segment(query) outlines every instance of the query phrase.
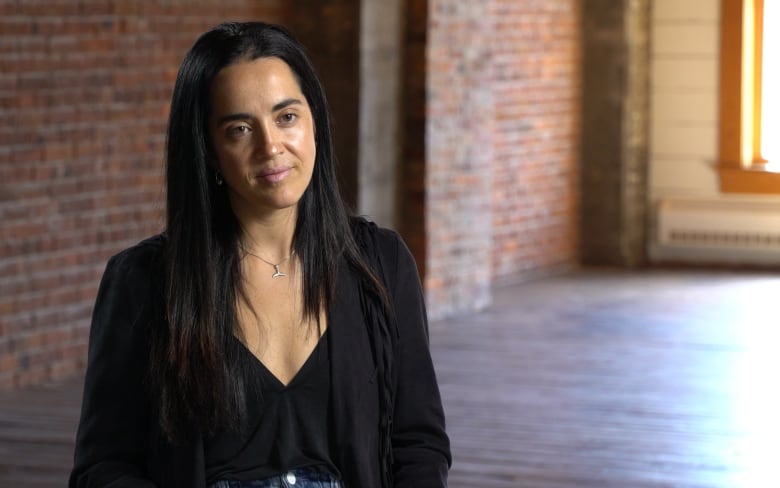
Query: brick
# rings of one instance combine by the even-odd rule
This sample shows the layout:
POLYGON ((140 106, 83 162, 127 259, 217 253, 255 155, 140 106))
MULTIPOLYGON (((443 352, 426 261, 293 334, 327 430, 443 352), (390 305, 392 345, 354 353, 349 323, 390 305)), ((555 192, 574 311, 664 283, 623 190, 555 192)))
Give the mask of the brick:
MULTIPOLYGON (((310 26, 315 39, 331 38, 333 49, 354 49, 343 34, 356 31, 355 0, 323 3, 235 0, 203 0, 195 10, 187 0, 164 2, 70 2, 50 0, 0 7, 0 157, 0 218, 12 235, 0 242, 0 312, 3 337, 38 337, 37 350, 14 351, 28 358, 12 372, 0 371, 0 388, 10 388, 63 377, 83 369, 92 300, 107 257, 163 226, 162 158, 169 98, 179 61, 196 36, 222 18, 310 21, 318 16, 295 16, 302 8, 321 9, 328 22, 310 26)), ((556 266, 574 260, 577 238, 577 137, 579 74, 579 0, 520 1, 410 0, 404 3, 403 94, 400 207, 401 231, 423 272, 432 316, 485 306, 491 281, 556 266)), ((334 100, 355 100, 353 79, 324 66, 334 100)), ((348 123, 339 115, 339 129, 348 123)))
POLYGON ((566 249, 549 245, 550 236, 565 235, 572 242, 577 213, 571 207, 559 218, 551 219, 548 202, 571 199, 577 190, 577 134, 571 130, 579 116, 579 85, 573 81, 579 74, 579 1, 565 0, 540 2, 432 0, 428 37, 429 142, 427 168, 427 207, 431 217, 427 227, 429 271, 425 281, 433 316, 479 308, 490 281, 521 278, 524 273, 534 273, 556 263, 576 261, 573 245, 566 249), (492 263, 491 273, 478 273, 485 260, 492 263), (474 279, 486 280, 474 292, 474 279), (552 180, 563 180, 565 185, 553 185, 552 180), (493 176, 482 181, 483 174, 493 176), (487 218, 489 226, 481 225, 487 218))
POLYGON ((220 18, 258 18, 281 21, 282 1, 203 0, 195 10, 187 0, 158 3, 111 0, 103 2, 75 2, 60 0, 42 0, 33 2, 0 2, 0 177, 0 317, 1 349, 0 388, 21 387, 75 374, 83 370, 90 313, 98 283, 108 256, 162 228, 164 202, 162 158, 164 151, 168 105, 179 61, 196 37, 220 18))

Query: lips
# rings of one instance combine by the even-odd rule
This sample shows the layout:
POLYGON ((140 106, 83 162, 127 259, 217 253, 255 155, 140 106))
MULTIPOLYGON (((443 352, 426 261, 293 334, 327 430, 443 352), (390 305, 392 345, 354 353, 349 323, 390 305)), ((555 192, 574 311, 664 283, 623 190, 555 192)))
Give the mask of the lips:
POLYGON ((258 174, 258 178, 263 180, 269 183, 278 183, 285 179, 291 172, 291 168, 287 167, 283 168, 279 168, 269 169, 262 172, 258 174))

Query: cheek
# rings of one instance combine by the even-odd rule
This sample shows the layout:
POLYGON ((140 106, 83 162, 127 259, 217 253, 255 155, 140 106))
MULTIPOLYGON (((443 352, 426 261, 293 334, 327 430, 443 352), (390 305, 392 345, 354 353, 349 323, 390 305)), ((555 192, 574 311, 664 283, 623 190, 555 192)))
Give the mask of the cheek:
POLYGON ((316 156, 316 143, 313 133, 306 131, 301 131, 295 138, 294 144, 298 149, 301 159, 308 164, 313 164, 316 156))
POLYGON ((317 145, 316 142, 316 134, 313 128, 308 131, 306 139, 307 151, 310 155, 312 165, 316 158, 317 145))
POLYGON ((316 160, 317 147, 316 146, 316 141, 312 138, 309 143, 309 151, 311 155, 311 164, 313 165, 316 160))
POLYGON ((249 158, 251 154, 251 147, 238 144, 240 145, 229 145, 231 146, 224 145, 218 146, 213 152, 217 164, 221 166, 239 166, 245 160, 249 158))

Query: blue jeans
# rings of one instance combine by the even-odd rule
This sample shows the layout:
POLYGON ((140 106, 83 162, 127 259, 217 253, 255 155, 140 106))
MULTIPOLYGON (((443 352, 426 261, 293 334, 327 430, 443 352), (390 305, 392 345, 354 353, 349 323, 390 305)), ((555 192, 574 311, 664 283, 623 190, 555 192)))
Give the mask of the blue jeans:
POLYGON ((262 480, 243 481, 227 480, 221 480, 212 484, 209 488, 342 488, 342 484, 327 473, 305 468, 300 469, 293 469, 283 474, 262 480))

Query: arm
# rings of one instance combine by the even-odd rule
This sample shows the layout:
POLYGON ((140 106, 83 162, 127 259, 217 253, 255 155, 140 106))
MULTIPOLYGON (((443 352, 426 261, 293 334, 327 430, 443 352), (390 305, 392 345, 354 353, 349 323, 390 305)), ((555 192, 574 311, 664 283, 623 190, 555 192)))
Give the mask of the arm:
POLYGON ((396 359, 397 385, 392 438, 394 465, 394 481, 396 487, 424 486, 429 487, 446 487, 448 469, 451 462, 449 440, 445 430, 445 421, 437 382, 429 348, 428 327, 422 288, 414 259, 406 246, 397 234, 392 233, 392 237, 380 240, 393 244, 381 255, 390 257, 395 261, 384 268, 388 270, 393 290, 389 290, 395 305, 399 335, 398 350, 396 359))
POLYGON ((144 248, 134 248, 110 259, 103 277, 95 304, 90 332, 88 360, 80 422, 77 435, 73 469, 69 482, 69 487, 154 487, 153 483, 144 477, 148 429, 148 402, 143 382, 146 371, 146 361, 148 356, 145 331, 151 317, 151 274, 149 253, 143 252, 144 248))

